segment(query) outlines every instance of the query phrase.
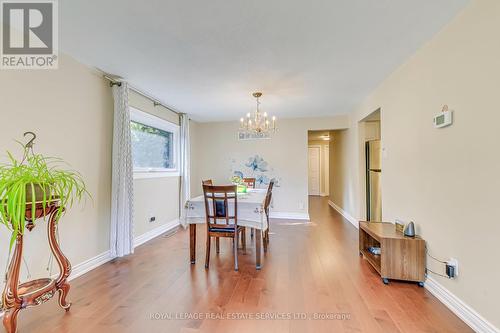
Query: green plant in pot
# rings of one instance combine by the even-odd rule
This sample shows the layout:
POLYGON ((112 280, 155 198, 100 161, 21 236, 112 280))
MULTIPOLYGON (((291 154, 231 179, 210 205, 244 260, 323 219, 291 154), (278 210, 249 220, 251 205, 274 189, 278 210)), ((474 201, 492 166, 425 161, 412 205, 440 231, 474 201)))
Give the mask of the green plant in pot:
POLYGON ((33 150, 33 142, 36 137, 34 133, 26 132, 34 136, 26 145, 21 144, 23 148, 23 156, 21 160, 17 160, 11 153, 7 152, 9 162, 0 166, 0 222, 6 226, 12 233, 10 244, 11 249, 18 234, 23 234, 27 217, 34 221, 38 216, 27 216, 27 208, 42 206, 43 217, 47 208, 54 203, 58 202, 58 209, 56 213, 56 220, 59 220, 66 208, 71 207, 75 200, 80 201, 84 195, 88 194, 85 183, 78 172, 62 168, 64 163, 62 159, 35 154, 33 150))
POLYGON ((240 176, 235 176, 231 177, 231 182, 232 184, 237 186, 237 192, 240 193, 246 193, 247 191, 247 187, 243 180, 240 176))

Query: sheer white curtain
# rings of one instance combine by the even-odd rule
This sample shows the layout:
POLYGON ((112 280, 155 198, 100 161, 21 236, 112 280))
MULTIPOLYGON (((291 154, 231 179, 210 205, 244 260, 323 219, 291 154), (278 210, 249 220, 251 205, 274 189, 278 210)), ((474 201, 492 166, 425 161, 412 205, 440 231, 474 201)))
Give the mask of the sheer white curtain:
POLYGON ((190 199, 190 143, 189 122, 189 118, 187 114, 180 114, 180 165, 179 163, 180 170, 180 183, 181 181, 180 190, 180 213, 181 217, 180 221, 184 228, 188 227, 187 226, 185 215, 185 211, 184 206, 186 202, 190 199))
POLYGON ((117 85, 113 86, 114 108, 113 144, 112 153, 112 188, 110 246, 110 250, 113 257, 121 257, 133 253, 133 170, 131 144, 130 119, 130 113, 128 101, 128 86, 126 82, 122 82, 120 86, 117 85))

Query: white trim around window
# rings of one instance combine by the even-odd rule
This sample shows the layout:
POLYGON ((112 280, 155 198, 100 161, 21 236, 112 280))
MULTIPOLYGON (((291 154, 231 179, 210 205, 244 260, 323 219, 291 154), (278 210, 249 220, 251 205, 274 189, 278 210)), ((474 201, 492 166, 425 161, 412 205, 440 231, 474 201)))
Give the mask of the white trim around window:
POLYGON ((180 126, 148 113, 144 112, 130 106, 130 120, 136 122, 173 133, 173 144, 174 168, 134 168, 133 173, 133 178, 136 179, 162 178, 169 177, 180 177, 179 164, 179 157, 180 141, 179 132, 180 126))
POLYGON ((181 173, 173 171, 167 172, 158 172, 138 171, 134 171, 133 176, 133 180, 140 179, 163 178, 174 177, 179 177, 181 173))

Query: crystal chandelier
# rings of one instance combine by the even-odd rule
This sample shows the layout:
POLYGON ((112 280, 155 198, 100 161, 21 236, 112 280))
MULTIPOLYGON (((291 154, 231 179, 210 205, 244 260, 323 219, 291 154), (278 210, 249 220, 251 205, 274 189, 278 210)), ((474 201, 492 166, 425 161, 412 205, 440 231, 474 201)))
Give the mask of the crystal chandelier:
POLYGON ((261 92, 256 92, 252 94, 256 99, 256 109, 253 116, 249 113, 247 113, 246 117, 240 119, 240 131, 249 133, 266 134, 276 131, 276 118, 274 115, 270 120, 268 117, 267 112, 261 113, 259 108, 260 104, 259 98, 263 95, 261 92))

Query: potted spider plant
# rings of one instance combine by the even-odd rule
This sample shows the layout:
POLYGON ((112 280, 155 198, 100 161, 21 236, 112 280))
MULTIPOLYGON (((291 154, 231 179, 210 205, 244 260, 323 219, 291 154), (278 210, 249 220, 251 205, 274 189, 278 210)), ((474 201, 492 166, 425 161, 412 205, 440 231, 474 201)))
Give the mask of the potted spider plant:
POLYGON ((58 206, 55 217, 57 222, 67 207, 71 207, 75 200, 80 201, 84 195, 88 194, 85 183, 78 172, 62 168, 64 162, 61 158, 47 157, 33 152, 33 142, 36 137, 34 133, 26 132, 34 136, 27 144, 21 144, 23 148, 23 158, 19 161, 9 152, 7 152, 9 162, 0 166, 0 222, 11 231, 10 249, 14 243, 18 234, 24 234, 26 219, 30 220, 34 223, 35 219, 46 215, 46 209, 51 205, 57 202, 58 206), (33 213, 36 207, 41 207, 40 214, 33 213))

